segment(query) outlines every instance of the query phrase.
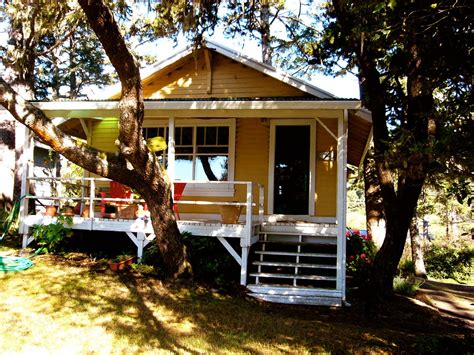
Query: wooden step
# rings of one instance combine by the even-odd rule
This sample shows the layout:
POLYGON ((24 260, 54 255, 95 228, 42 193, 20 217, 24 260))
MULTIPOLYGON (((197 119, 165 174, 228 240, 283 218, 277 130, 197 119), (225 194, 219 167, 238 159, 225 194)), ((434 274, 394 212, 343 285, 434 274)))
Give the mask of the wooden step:
POLYGON ((328 236, 319 236, 314 238, 325 238, 328 240, 301 241, 303 242, 295 241, 273 240, 259 240, 259 243, 264 244, 279 244, 283 245, 302 246, 308 246, 329 245, 334 245, 338 242, 335 238, 328 236), (332 239, 327 239, 327 238, 331 238, 332 239))
POLYGON ((255 251, 256 254, 269 255, 293 256, 310 257, 317 257, 336 258, 337 256, 338 255, 331 253, 313 253, 293 252, 273 251, 255 251))
POLYGON ((274 278, 295 279, 304 280, 325 281, 336 281, 336 277, 329 276, 311 275, 286 274, 270 273, 251 273, 248 275, 252 277, 265 278, 274 278))
POLYGON ((342 307, 342 299, 339 297, 312 296, 302 296, 292 295, 290 296, 278 295, 262 294, 254 293, 249 293, 249 296, 268 302, 283 304, 308 305, 324 306, 333 307, 342 307))
POLYGON ((258 283, 260 284, 250 284, 246 286, 251 292, 262 294, 283 295, 290 296, 288 295, 309 296, 316 296, 337 297, 342 298, 342 292, 337 290, 333 288, 325 288, 310 286, 295 286, 272 284, 258 283))
POLYGON ((327 269, 336 269, 336 265, 316 264, 303 263, 283 262, 261 261, 255 261, 252 263, 253 265, 268 266, 291 267, 306 268, 327 269))
POLYGON ((260 230, 259 235, 270 235, 293 236, 303 236, 324 237, 337 237, 337 233, 326 233, 328 234, 322 233, 315 233, 295 232, 285 232, 273 231, 269 232, 261 231, 260 230))

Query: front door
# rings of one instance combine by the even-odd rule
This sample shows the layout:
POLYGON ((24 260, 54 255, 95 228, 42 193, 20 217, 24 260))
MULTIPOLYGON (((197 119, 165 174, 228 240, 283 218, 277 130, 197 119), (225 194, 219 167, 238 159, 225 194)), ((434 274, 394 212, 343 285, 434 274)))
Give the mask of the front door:
POLYGON ((276 125, 275 128, 273 186, 273 213, 277 214, 298 215, 308 215, 309 201, 310 177, 310 161, 311 125, 276 125))

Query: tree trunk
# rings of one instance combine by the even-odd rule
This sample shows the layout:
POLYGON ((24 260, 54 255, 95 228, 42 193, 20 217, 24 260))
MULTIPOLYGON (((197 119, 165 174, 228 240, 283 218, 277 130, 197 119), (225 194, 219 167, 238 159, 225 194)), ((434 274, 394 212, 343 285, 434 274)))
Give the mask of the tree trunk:
POLYGON ((411 247, 412 259, 414 266, 414 274, 418 277, 427 278, 426 271, 423 258, 422 245, 421 237, 419 233, 417 222, 418 222, 416 214, 412 218, 410 225, 410 233, 411 247))
MULTIPOLYGON (((164 177, 156 157, 146 146, 141 132, 144 115, 144 104, 138 63, 128 49, 110 10, 102 1, 81 0, 80 4, 118 74, 122 85, 122 97, 120 103, 119 136, 117 142, 118 152, 112 153, 101 151, 79 141, 63 132, 43 113, 12 88, 6 81, 0 78, 0 105, 6 108, 15 119, 34 131, 39 139, 69 160, 87 170, 104 177, 112 179, 137 190, 148 203, 158 246, 162 256, 164 269, 172 277, 178 277, 187 273, 189 266, 172 210, 169 184, 164 177)), ((33 78, 24 73, 21 78, 30 78, 19 82, 33 84, 33 78)), ((34 64, 29 70, 33 73, 34 64)), ((33 53, 33 47, 29 52, 33 53)))
POLYGON ((385 235, 385 220, 383 202, 381 194, 380 185, 375 167, 375 163, 372 158, 367 155, 364 160, 363 166, 364 170, 364 182, 365 198, 366 220, 368 233, 370 234, 377 250, 382 246, 385 235))
POLYGON ((270 11, 268 3, 261 3, 260 22, 260 27, 259 31, 261 36, 262 58, 262 62, 266 64, 272 65, 272 53, 273 51, 271 47, 270 28, 270 11))

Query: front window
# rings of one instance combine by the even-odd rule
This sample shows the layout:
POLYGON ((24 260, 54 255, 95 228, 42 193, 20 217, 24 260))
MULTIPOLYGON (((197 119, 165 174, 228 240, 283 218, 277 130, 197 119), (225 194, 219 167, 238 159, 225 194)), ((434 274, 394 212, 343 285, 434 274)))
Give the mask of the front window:
MULTIPOLYGON (((205 120, 184 120, 177 122, 174 133, 175 141, 175 164, 174 179, 184 181, 233 181, 233 160, 235 128, 235 121, 231 119, 225 120, 205 120)), ((143 135, 146 140, 158 136, 164 137, 168 144, 168 127, 163 126, 159 127, 143 127, 143 135)), ((219 195, 231 193, 234 189, 226 185, 213 185, 212 190, 219 195)), ((196 195, 211 187, 197 184, 186 189, 187 193, 195 190, 196 195)), ((160 153, 160 159, 167 168, 168 150, 160 153)))
POLYGON ((194 126, 192 127, 176 127, 175 132, 175 150, 176 154, 175 171, 175 180, 181 180, 212 181, 224 181, 228 180, 229 153, 229 126, 194 126))

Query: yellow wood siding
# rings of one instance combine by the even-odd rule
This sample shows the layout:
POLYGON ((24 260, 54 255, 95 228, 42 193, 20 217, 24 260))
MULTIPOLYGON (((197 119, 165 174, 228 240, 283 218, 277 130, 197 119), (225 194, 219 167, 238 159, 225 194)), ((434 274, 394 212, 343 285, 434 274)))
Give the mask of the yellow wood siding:
POLYGON ((114 143, 118 136, 118 118, 104 118, 104 119, 93 122, 92 126, 91 145, 96 148, 109 152, 113 152, 117 150, 114 143))
MULTIPOLYGON (((269 126, 268 121, 262 122, 260 118, 245 118, 237 120, 236 156, 235 181, 251 181, 257 183, 263 184, 265 188, 265 200, 267 195, 268 175, 269 143, 269 126)), ((237 200, 245 200, 245 191, 240 191, 240 194, 237 194, 237 200)), ((258 190, 254 189, 254 194, 258 193, 258 190)), ((257 208, 253 213, 257 213, 257 208)), ((258 200, 258 194, 255 199, 258 200)), ((267 211, 267 205, 264 210, 267 211)))
MULTIPOLYGON (((332 151, 337 152, 337 142, 318 122, 316 130, 316 190, 315 215, 319 217, 332 217, 336 216, 337 176, 337 161, 323 161, 318 156, 320 152, 332 151)), ((337 119, 322 119, 321 121, 335 134, 337 134, 337 119)))
POLYGON ((212 83, 210 92, 208 94, 208 72, 202 52, 195 60, 192 56, 183 60, 182 64, 170 72, 159 73, 145 82, 143 88, 145 97, 149 99, 172 98, 225 98, 248 97, 258 97, 305 96, 305 93, 291 86, 224 56, 214 53, 212 57, 212 83))

